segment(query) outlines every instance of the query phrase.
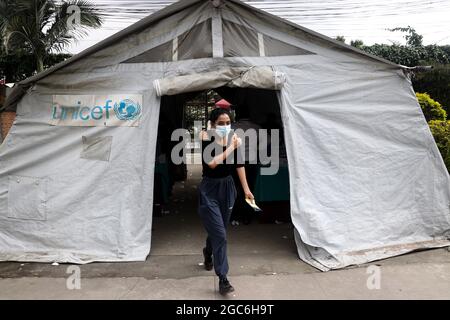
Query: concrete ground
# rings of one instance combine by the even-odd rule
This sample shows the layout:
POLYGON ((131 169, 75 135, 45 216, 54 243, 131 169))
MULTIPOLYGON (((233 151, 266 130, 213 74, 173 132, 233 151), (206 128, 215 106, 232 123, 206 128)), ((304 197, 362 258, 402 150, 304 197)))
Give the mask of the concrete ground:
POLYGON ((151 255, 145 262, 122 263, 95 263, 79 266, 80 275, 79 290, 73 279, 73 271, 68 264, 57 265, 37 263, 0 263, 0 299, 195 299, 387 299, 450 299, 450 253, 446 248, 413 253, 376 262, 372 264, 323 273, 298 259, 291 224, 262 224, 255 221, 249 225, 230 226, 229 239, 230 281, 237 290, 226 298, 217 294, 218 283, 213 271, 206 271, 201 267, 202 257, 201 252, 206 234, 196 213, 196 187, 199 181, 199 166, 192 166, 189 172, 187 181, 176 185, 169 214, 154 219, 151 255), (380 277, 374 279, 374 273, 380 277))

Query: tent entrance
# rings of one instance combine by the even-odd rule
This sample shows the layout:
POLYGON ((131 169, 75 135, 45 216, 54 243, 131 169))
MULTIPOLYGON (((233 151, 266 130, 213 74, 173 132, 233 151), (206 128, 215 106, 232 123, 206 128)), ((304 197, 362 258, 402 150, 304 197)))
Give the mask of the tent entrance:
MULTIPOLYGON (((272 90, 234 88, 222 87, 217 89, 191 93, 185 93, 162 97, 159 123, 155 172, 152 241, 151 255, 195 255, 197 260, 206 239, 206 233, 197 212, 197 188, 201 180, 202 171, 200 145, 193 143, 187 147, 187 164, 175 165, 170 158, 171 150, 179 141, 170 141, 171 134, 175 129, 182 128, 188 130, 192 137, 198 133, 194 127, 194 121, 201 121, 203 130, 206 126, 206 117, 218 100, 225 99, 231 103, 231 112, 236 122, 244 114, 263 129, 279 129, 280 139, 284 140, 277 92, 272 90)), ((290 221, 289 183, 286 154, 284 150, 284 143, 281 140, 279 154, 280 158, 280 170, 275 176, 257 176, 254 180, 253 192, 264 213, 255 213, 245 204, 246 214, 237 214, 233 211, 233 218, 240 223, 229 224, 229 251, 231 255, 252 252, 262 254, 261 259, 267 262, 268 258, 264 255, 286 255, 293 259, 297 259, 297 253, 290 221)))

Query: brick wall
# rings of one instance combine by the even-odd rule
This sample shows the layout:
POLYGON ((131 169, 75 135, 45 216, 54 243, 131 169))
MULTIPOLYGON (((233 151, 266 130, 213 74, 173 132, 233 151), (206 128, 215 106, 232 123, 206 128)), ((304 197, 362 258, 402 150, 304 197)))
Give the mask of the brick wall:
POLYGON ((16 113, 14 112, 3 112, 1 113, 0 113, 1 133, 2 138, 4 139, 8 133, 16 117, 16 113))

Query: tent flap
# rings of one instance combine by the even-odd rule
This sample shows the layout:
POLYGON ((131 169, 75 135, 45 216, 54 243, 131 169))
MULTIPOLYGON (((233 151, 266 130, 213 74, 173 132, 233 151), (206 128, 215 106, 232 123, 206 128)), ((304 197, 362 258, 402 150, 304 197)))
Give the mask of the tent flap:
POLYGON ((270 67, 252 67, 248 68, 240 67, 231 67, 222 69, 215 71, 183 75, 158 79, 153 82, 154 87, 158 96, 168 95, 172 95, 209 89, 225 86, 234 87, 278 90, 282 88, 285 81, 285 74, 275 71, 270 67))

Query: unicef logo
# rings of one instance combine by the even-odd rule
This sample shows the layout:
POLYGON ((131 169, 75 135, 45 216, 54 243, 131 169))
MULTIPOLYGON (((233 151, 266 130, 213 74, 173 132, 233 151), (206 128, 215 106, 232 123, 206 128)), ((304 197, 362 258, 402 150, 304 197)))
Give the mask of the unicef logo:
POLYGON ((129 99, 125 99, 117 103, 114 104, 114 111, 118 119, 123 120, 133 120, 137 118, 140 114, 141 112, 141 106, 133 101, 129 99))

